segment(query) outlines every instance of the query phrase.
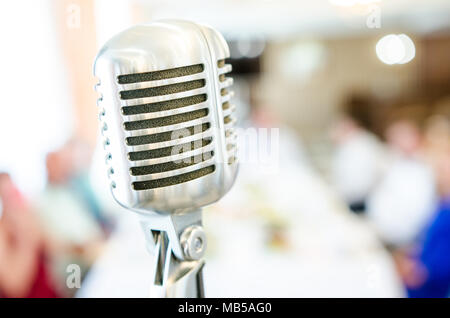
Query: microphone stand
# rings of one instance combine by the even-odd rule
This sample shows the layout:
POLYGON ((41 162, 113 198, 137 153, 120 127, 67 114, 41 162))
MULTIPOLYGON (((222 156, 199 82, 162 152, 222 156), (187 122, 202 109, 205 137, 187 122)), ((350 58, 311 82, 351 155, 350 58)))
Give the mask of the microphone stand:
POLYGON ((151 297, 198 298, 204 298, 204 290, 202 272, 203 267, 205 263, 202 258, 205 252, 207 245, 205 233, 202 227, 202 217, 201 210, 182 214, 169 214, 165 215, 157 214, 140 214, 140 222, 144 232, 147 244, 147 248, 153 256, 153 284, 151 290, 151 297))

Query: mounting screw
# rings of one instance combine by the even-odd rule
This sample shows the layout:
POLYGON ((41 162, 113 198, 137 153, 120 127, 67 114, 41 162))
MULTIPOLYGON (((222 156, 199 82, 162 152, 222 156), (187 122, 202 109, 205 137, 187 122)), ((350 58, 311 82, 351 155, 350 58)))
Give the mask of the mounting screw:
POLYGON ((191 226, 185 229, 181 235, 180 240, 184 255, 188 260, 197 260, 201 258, 204 254, 206 250, 207 244, 205 232, 201 226, 195 225, 196 226, 191 226))

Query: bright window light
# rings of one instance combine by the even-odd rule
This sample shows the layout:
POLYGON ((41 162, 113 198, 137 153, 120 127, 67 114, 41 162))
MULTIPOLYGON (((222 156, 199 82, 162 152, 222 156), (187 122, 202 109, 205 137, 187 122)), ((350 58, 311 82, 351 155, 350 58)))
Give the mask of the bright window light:
POLYGON ((55 35, 52 11, 52 1, 47 1, 18 0, 0 2, 0 27, 4 30, 10 29, 15 32, 4 32, 2 39, 5 44, 2 54, 3 63, 0 84, 4 92, 0 109, 0 172, 4 171, 10 173, 15 183, 28 195, 33 195, 39 192, 45 184, 46 177, 45 164, 45 157, 47 153, 59 147, 71 136, 73 131, 72 104, 62 56, 60 46, 55 35), (18 21, 17 16, 22 17, 18 21))
POLYGON ((410 62, 415 56, 415 47, 413 42, 407 35, 403 34, 389 34, 380 39, 376 45, 376 53, 379 59, 384 63, 389 65, 398 64, 404 64, 410 62))

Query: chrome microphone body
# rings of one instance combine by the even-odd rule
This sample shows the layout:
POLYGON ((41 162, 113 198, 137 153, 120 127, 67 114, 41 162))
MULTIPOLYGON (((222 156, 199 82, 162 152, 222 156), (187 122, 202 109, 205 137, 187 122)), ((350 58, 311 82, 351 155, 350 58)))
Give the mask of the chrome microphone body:
POLYGON ((232 67, 224 62, 229 56, 229 49, 223 37, 212 28, 187 21, 175 20, 164 20, 130 28, 110 39, 99 52, 95 60, 94 74, 100 80, 96 88, 99 94, 98 104, 108 173, 113 197, 121 206, 140 214, 149 249, 155 256, 153 296, 203 297, 201 271, 204 263, 202 257, 206 248, 206 239, 201 222, 201 208, 220 199, 231 187, 236 177, 237 169, 234 106, 230 103, 232 79, 226 76, 232 67))

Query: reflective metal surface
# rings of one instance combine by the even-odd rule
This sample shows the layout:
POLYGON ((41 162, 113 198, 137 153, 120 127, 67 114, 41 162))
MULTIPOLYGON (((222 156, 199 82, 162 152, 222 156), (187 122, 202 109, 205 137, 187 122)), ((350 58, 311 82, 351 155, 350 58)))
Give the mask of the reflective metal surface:
POLYGON ((171 213, 181 213, 198 208, 216 201, 229 190, 235 179, 237 170, 237 163, 229 154, 236 149, 227 149, 227 145, 233 137, 232 126, 235 120, 232 114, 234 107, 223 110, 221 105, 230 99, 232 92, 223 90, 232 84, 232 79, 219 80, 220 75, 230 71, 231 65, 218 65, 218 61, 222 61, 230 55, 226 42, 218 32, 209 27, 185 21, 169 20, 132 27, 109 40, 100 51, 95 62, 94 73, 100 81, 96 88, 100 95, 98 102, 105 148, 105 159, 107 163, 113 196, 121 206, 143 213, 154 211, 162 214, 171 213), (212 127, 203 133, 203 138, 212 137, 212 142, 206 147, 168 156, 131 161, 126 156, 131 152, 141 152, 182 144, 197 139, 193 135, 154 143, 135 145, 126 145, 127 137, 147 136, 202 124, 207 122, 212 127), (133 83, 119 84, 118 77, 122 75, 150 72, 189 66, 203 64, 203 72, 190 75, 133 83), (123 114, 123 107, 150 104, 182 98, 206 93, 207 100, 201 103, 169 110, 128 115, 123 114), (213 158, 174 170, 134 176, 130 172, 130 168, 161 164, 201 154, 207 150, 214 152, 213 158), (137 122, 180 114, 206 108, 208 112, 207 116, 176 124, 131 130, 124 129, 127 122, 137 122), (121 99, 121 92, 138 90, 194 81, 204 79, 204 86, 180 92, 156 96, 121 99), (136 182, 160 179, 181 175, 209 166, 214 166, 214 172, 192 180, 169 186, 143 190, 136 190, 131 186, 136 182), (226 124, 223 119, 228 116, 226 124))

